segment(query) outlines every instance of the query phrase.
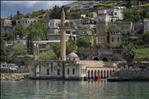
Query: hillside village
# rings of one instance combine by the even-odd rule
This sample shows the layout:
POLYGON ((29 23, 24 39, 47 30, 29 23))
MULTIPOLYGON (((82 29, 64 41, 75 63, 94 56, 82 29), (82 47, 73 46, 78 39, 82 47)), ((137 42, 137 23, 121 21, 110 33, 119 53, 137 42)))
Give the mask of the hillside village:
POLYGON ((140 61, 149 61, 149 4, 147 1, 141 2, 131 2, 129 6, 127 2, 122 1, 120 2, 115 2, 111 0, 105 1, 77 1, 70 4, 65 5, 62 7, 58 7, 56 6, 52 9, 36 11, 25 15, 18 11, 15 16, 10 16, 9 18, 1 19, 1 62, 16 63, 20 65, 25 65, 31 62, 34 58, 38 58, 41 60, 59 60, 60 50, 59 48, 60 44, 60 37, 61 20, 60 18, 61 14, 61 10, 63 7, 66 14, 65 27, 67 37, 66 40, 67 43, 66 48, 67 48, 66 53, 68 55, 72 52, 77 53, 81 60, 102 60, 109 65, 111 65, 110 63, 114 61, 133 61, 131 60, 140 61), (39 57, 36 57, 36 54, 39 54, 39 57), (37 43, 40 45, 36 48, 37 43))

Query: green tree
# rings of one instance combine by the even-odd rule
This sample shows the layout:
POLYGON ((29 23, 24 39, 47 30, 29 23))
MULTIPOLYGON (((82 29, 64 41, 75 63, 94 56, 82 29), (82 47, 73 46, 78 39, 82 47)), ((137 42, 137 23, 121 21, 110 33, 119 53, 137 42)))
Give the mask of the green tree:
POLYGON ((35 40, 45 40, 47 37, 46 33, 47 31, 44 26, 43 20, 38 20, 40 21, 37 21, 32 24, 28 27, 27 26, 26 32, 27 30, 27 37, 32 39, 35 40))
POLYGON ((69 13, 70 19, 75 19, 80 18, 81 14, 86 14, 87 12, 87 10, 85 9, 78 9, 80 10, 76 10, 72 11, 69 13))
POLYGON ((126 42, 123 47, 124 52, 123 53, 123 58, 127 61, 128 67, 129 68, 131 66, 135 56, 135 51, 134 53, 135 48, 133 44, 129 42, 126 42))
POLYGON ((5 44, 6 44, 6 42, 3 37, 0 37, 0 44, 1 42, 0 47, 0 60, 1 62, 5 62, 6 60, 7 52, 7 48, 5 44))
POLYGON ((74 51, 76 51, 77 47, 75 43, 75 41, 70 40, 69 39, 67 43, 66 46, 67 44, 66 49, 66 53, 68 54, 74 51))
POLYGON ((27 28, 26 30, 27 34, 27 48, 29 53, 33 53, 33 40, 37 41, 38 40, 46 40, 47 38, 47 27, 44 25, 47 24, 43 22, 45 21, 41 19, 42 20, 40 20, 36 22, 35 22, 28 27, 27 28))
POLYGON ((18 35, 22 38, 25 34, 24 30, 25 32, 25 30, 23 26, 21 25, 16 25, 16 26, 13 32, 15 36, 18 35))
POLYGON ((10 51, 6 54, 8 54, 8 61, 13 61, 17 60, 18 56, 22 55, 26 53, 26 46, 21 44, 19 44, 15 45, 12 49, 8 50, 10 51))
POLYGON ((145 17, 146 11, 147 13, 146 9, 142 8, 137 7, 139 8, 134 8, 130 9, 128 8, 124 9, 123 13, 124 15, 124 20, 136 22, 138 21, 142 21, 145 17))
POLYGON ((50 13, 49 17, 51 18, 49 19, 60 19, 61 17, 61 8, 55 5, 50 13))
POLYGON ((41 60, 53 60, 57 58, 55 52, 54 54, 53 50, 49 49, 48 51, 42 52, 40 53, 39 58, 41 60))
MULTIPOLYGON (((77 50, 77 47, 74 41, 70 40, 69 39, 66 43, 66 54, 68 54, 72 52, 77 50)), ((60 57, 60 43, 52 43, 51 46, 52 49, 58 58, 60 57)))
POLYGON ((57 43, 52 43, 51 46, 52 51, 53 50, 57 57, 58 59, 60 55, 60 43, 55 42, 57 43))
POLYGON ((78 48, 82 48, 80 47, 86 48, 90 47, 90 41, 84 37, 80 37, 79 39, 78 37, 77 44, 78 48))

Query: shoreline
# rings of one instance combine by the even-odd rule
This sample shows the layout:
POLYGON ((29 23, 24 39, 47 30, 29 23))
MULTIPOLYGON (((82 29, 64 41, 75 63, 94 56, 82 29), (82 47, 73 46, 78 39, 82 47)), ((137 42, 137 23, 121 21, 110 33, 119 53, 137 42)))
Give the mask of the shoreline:
POLYGON ((0 78, 1 81, 17 81, 28 78, 29 74, 30 73, 0 73, 1 77, 0 78))

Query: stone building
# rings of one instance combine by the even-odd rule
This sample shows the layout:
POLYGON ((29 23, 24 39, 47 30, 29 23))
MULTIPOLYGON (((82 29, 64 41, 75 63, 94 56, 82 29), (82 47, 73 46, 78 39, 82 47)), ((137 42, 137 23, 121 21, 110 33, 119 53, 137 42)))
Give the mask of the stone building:
POLYGON ((116 25, 121 33, 125 35, 125 34, 129 34, 132 33, 133 29, 134 31, 134 26, 133 22, 129 21, 117 21, 113 24, 117 24, 116 25))
POLYGON ((114 23, 106 25, 106 23, 105 22, 101 22, 97 24, 96 27, 96 35, 97 33, 96 38, 96 45, 99 45, 108 44, 112 47, 116 47, 120 45, 121 44, 121 40, 122 36, 121 32, 119 32, 119 27, 118 29, 117 25, 113 24, 114 23))
POLYGON ((12 26, 12 20, 8 19, 1 19, 1 28, 3 26, 4 27, 8 27, 12 26))
MULTIPOLYGON (((48 40, 60 40, 60 29, 61 25, 59 24, 61 24, 61 20, 59 19, 50 19, 48 23, 48 40)), ((66 37, 67 35, 66 40, 71 39, 75 41, 76 39, 76 33, 74 29, 69 28, 70 21, 69 20, 65 20, 65 25, 67 26, 66 33, 66 37)))
POLYGON ((74 51, 67 56, 67 61, 65 62, 57 60, 49 61, 40 61, 38 66, 37 66, 35 71, 33 73, 32 71, 32 76, 33 76, 37 79, 56 79, 73 80, 82 80, 91 79, 95 79, 95 77, 107 78, 111 76, 115 71, 115 67, 105 67, 105 63, 104 65, 103 61, 87 60, 80 60, 80 59, 76 53, 75 55, 74 51))
POLYGON ((38 19, 34 18, 23 18, 16 20, 16 25, 20 25, 20 24, 24 27, 26 28, 27 27, 34 22, 38 21, 38 19))
POLYGON ((97 11, 96 11, 98 15, 96 18, 96 21, 99 22, 105 22, 107 24, 109 22, 114 22, 118 20, 123 20, 123 12, 122 14, 124 7, 118 6, 113 8, 107 9, 97 9, 97 11))
POLYGON ((144 19, 144 32, 145 32, 149 31, 149 19, 144 19))
POLYGON ((121 37, 122 37, 120 33, 121 32, 110 32, 112 33, 108 33, 105 35, 100 35, 96 36, 96 45, 108 44, 113 47, 116 47, 120 45, 121 43, 121 37))
MULTIPOLYGON (((50 19, 48 23, 48 27, 49 29, 48 33, 51 34, 51 33, 58 34, 59 34, 60 30, 60 28, 61 20, 59 19, 50 19)), ((69 20, 65 20, 65 21, 66 26, 69 22, 69 20)))

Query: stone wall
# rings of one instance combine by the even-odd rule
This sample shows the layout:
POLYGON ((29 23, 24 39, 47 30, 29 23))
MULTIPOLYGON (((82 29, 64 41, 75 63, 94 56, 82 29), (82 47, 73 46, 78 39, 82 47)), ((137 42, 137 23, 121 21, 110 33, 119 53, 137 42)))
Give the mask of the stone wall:
POLYGON ((1 80, 8 80, 15 81, 27 78, 29 74, 30 73, 1 73, 0 81, 1 80))
POLYGON ((149 79, 149 70, 143 70, 137 69, 139 70, 121 70, 117 72, 112 76, 117 77, 118 77, 122 79, 149 79))

